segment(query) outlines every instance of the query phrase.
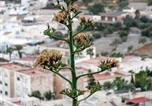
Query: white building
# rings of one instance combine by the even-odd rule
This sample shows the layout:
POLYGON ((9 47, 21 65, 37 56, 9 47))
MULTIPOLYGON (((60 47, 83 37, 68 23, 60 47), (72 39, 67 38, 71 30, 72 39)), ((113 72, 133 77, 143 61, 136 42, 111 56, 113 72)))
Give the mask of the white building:
POLYGON ((141 70, 145 70, 147 68, 152 69, 152 59, 148 58, 147 58, 144 60, 143 61, 141 57, 133 56, 127 56, 123 58, 122 62, 119 63, 119 70, 121 70, 125 72, 128 72, 132 70, 133 71, 136 73, 140 72, 141 70))
POLYGON ((0 67, 0 97, 4 98, 9 97, 7 98, 18 97, 25 97, 31 94, 33 90, 34 91, 38 90, 42 93, 43 93, 50 90, 53 91, 53 77, 51 72, 38 68, 32 68, 20 66, 15 64, 8 63, 6 64, 1 64, 0 67))
POLYGON ((23 67, 13 64, 1 64, 0 67, 0 96, 5 97, 13 97, 14 95, 14 72, 17 70, 25 69, 23 67))
POLYGON ((28 97, 24 98, 8 98, 10 99, 7 98, 3 99, 5 98, 0 98, 0 106, 43 106, 41 105, 40 104, 40 100, 36 98, 32 97, 28 97))
POLYGON ((46 6, 48 0, 21 0, 21 5, 27 6, 33 8, 33 9, 37 9, 42 8, 46 6))
POLYGON ((52 73, 49 72, 45 70, 38 68, 31 68, 33 69, 29 69, 15 72, 14 83, 15 81, 14 87, 15 85, 15 96, 18 97, 24 97, 30 95, 33 91, 37 91, 37 90, 41 92, 42 93, 43 93, 50 90, 53 91, 53 80, 52 73))

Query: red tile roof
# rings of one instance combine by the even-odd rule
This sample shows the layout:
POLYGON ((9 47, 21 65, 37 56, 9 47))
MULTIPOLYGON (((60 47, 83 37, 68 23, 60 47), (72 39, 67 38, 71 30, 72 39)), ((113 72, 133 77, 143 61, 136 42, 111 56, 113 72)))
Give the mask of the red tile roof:
POLYGON ((0 64, 0 67, 5 68, 11 70, 21 71, 22 70, 28 69, 28 67, 21 66, 16 64, 10 63, 6 63, 8 64, 0 64))
MULTIPOLYGON (((98 74, 95 74, 94 76, 95 80, 100 81, 101 80, 105 80, 112 79, 118 77, 125 77, 129 75, 126 75, 118 71, 112 72, 105 71, 98 74)), ((85 76, 83 80, 86 81, 89 79, 86 77, 85 76)))
POLYGON ((152 101, 151 99, 144 97, 137 97, 139 98, 135 98, 128 100, 128 104, 129 103, 137 104, 146 102, 151 101, 152 101))

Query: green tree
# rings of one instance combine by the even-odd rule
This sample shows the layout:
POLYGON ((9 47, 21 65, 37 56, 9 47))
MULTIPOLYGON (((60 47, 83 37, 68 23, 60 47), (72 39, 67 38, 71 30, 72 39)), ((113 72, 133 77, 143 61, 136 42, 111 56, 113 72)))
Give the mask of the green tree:
POLYGON ((119 53, 121 52, 116 53, 118 52, 114 52, 109 56, 114 57, 123 57, 123 54, 119 53))
POLYGON ((135 13, 135 19, 140 19, 140 10, 136 10, 135 13))
POLYGON ((108 81, 103 84, 103 88, 104 90, 108 90, 113 89, 113 83, 108 81))
POLYGON ((88 48, 86 52, 88 52, 86 53, 90 55, 90 58, 94 55, 93 48, 89 48, 89 50, 88 48))
POLYGON ((93 38, 96 39, 100 39, 101 37, 101 33, 93 33, 93 38))
POLYGON ((65 5, 60 4, 59 0, 57 0, 57 4, 60 10, 60 12, 55 15, 53 19, 55 21, 61 24, 63 24, 67 27, 68 31, 67 37, 63 38, 57 38, 59 37, 55 35, 56 30, 48 25, 47 29, 43 33, 51 38, 61 40, 65 42, 69 47, 69 52, 70 56, 69 60, 69 64, 67 64, 63 63, 62 59, 63 55, 59 50, 44 50, 37 59, 35 65, 36 66, 42 66, 43 68, 48 70, 52 72, 64 80, 68 83, 70 87, 61 91, 61 94, 65 95, 72 99, 72 106, 79 106, 79 103, 84 100, 86 99, 101 89, 101 85, 98 83, 96 83, 96 85, 90 87, 89 92, 88 90, 89 95, 78 101, 78 98, 79 96, 84 94, 86 92, 85 91, 78 88, 78 80, 79 80, 84 77, 86 77, 91 74, 92 75, 97 74, 103 71, 111 68, 116 66, 117 62, 114 60, 108 60, 102 61, 100 65, 99 66, 100 70, 96 71, 97 72, 85 73, 78 75, 77 72, 75 65, 75 55, 84 50, 92 45, 92 42, 89 35, 88 34, 84 32, 87 28, 94 28, 94 23, 89 19, 84 18, 86 17, 80 17, 79 22, 80 20, 80 30, 75 32, 73 29, 73 19, 78 16, 81 12, 80 11, 77 7, 75 3, 78 0, 64 0, 66 5, 66 8, 65 5), (71 73, 68 78, 64 76, 61 72, 62 69, 67 69, 71 73))
POLYGON ((142 30, 142 36, 143 36, 147 37, 152 38, 151 34, 152 36, 152 26, 150 25, 149 27, 142 30))
POLYGON ((51 91, 48 91, 44 93, 44 96, 46 100, 50 100, 54 98, 55 94, 51 91))
POLYGON ((148 0, 148 4, 149 6, 152 5, 152 0, 148 0))
POLYGON ((97 3, 99 4, 95 4, 92 6, 88 7, 89 12, 93 14, 98 14, 102 12, 105 12, 104 5, 97 3))
POLYGON ((40 91, 33 91, 30 96, 33 97, 40 99, 42 99, 42 95, 41 95, 40 91))
POLYGON ((21 49, 22 51, 23 46, 19 45, 15 45, 14 51, 15 50, 18 52, 19 58, 22 58, 22 54, 21 49))
POLYGON ((12 47, 7 47, 6 52, 7 53, 9 54, 9 60, 11 60, 12 56, 12 54, 14 50, 12 47))
POLYGON ((90 3, 94 1, 92 0, 82 0, 82 1, 86 6, 90 3))
POLYGON ((128 52, 132 51, 133 47, 132 45, 130 46, 128 46, 128 48, 127 52, 128 52))
POLYGON ((122 77, 117 77, 113 82, 113 83, 115 86, 117 90, 124 90, 126 86, 127 84, 128 86, 128 82, 124 79, 120 78, 122 77))
POLYGON ((124 24, 127 30, 128 29, 131 27, 137 26, 137 24, 134 18, 128 15, 124 18, 124 24))
POLYGON ((146 38, 142 37, 141 37, 138 42, 140 45, 140 43, 145 44, 147 42, 146 38))
POLYGON ((140 19, 140 21, 144 23, 148 23, 150 21, 148 17, 146 16, 141 16, 140 19))
POLYGON ((119 36, 123 42, 126 42, 128 37, 128 31, 120 31, 119 34, 119 36))
POLYGON ((146 91, 152 89, 151 86, 152 88, 151 81, 150 77, 149 77, 147 72, 145 70, 141 70, 139 73, 135 74, 135 85, 136 87, 140 87, 141 89, 145 91, 146 89, 146 91))
POLYGON ((94 76, 90 73, 93 71, 89 70, 88 71, 88 77, 87 75, 88 79, 88 84, 87 88, 90 89, 91 89, 92 86, 96 85, 96 82, 94 76))
POLYGON ((128 0, 118 0, 118 4, 119 10, 121 10, 127 7, 129 4, 128 0))

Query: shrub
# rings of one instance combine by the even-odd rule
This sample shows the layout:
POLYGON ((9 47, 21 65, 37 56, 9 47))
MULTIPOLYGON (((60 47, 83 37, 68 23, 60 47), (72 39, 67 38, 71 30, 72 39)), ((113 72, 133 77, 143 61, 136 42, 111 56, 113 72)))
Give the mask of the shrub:
POLYGON ((39 99, 43 99, 43 98, 40 92, 40 91, 36 90, 38 91, 33 91, 31 95, 29 96, 34 97, 39 99))
POLYGON ((54 98, 54 96, 55 96, 53 92, 49 91, 48 91, 44 93, 44 96, 46 100, 50 100, 54 98))
POLYGON ((101 38, 101 34, 99 33, 94 33, 93 35, 94 39, 100 39, 101 38))
POLYGON ((140 38, 138 42, 139 44, 142 43, 142 44, 146 43, 147 39, 146 41, 146 38, 142 38, 144 37, 140 38))

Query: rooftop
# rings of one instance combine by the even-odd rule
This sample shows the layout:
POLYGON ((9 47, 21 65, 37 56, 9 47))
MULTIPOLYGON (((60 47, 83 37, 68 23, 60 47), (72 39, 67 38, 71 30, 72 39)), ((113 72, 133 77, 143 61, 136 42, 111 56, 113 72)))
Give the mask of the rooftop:
MULTIPOLYGON (((95 74, 94 77, 97 81, 102 80, 112 79, 118 77, 124 77, 129 76, 127 74, 123 74, 123 72, 117 71, 109 72, 111 71, 105 71, 98 74, 95 74)), ((85 76, 84 81, 87 81, 89 79, 86 77, 85 76)))
POLYGON ((21 71, 22 70, 28 69, 28 67, 21 66, 16 64, 10 63, 6 63, 8 64, 1 64, 0 67, 5 68, 11 70, 21 71))
POLYGON ((99 15, 104 16, 110 16, 114 17, 119 16, 123 14, 125 14, 125 12, 111 12, 107 13, 102 13, 99 15))
POLYGON ((151 99, 144 97, 137 97, 139 98, 135 98, 128 100, 128 103, 138 104, 141 103, 152 101, 151 99))
POLYGON ((7 63, 9 64, 1 64, 0 67, 1 67, 11 70, 15 70, 15 71, 29 75, 40 75, 48 73, 49 72, 39 67, 35 68, 26 67, 11 63, 7 63))
POLYGON ((48 73, 49 72, 41 68, 29 68, 31 69, 27 69, 20 72, 28 75, 40 75, 48 73))
POLYGON ((99 57, 93 58, 79 62, 77 65, 79 68, 79 64, 80 66, 84 64, 85 65, 90 65, 99 66, 100 62, 103 60, 110 59, 114 59, 114 58, 101 56, 99 57))

